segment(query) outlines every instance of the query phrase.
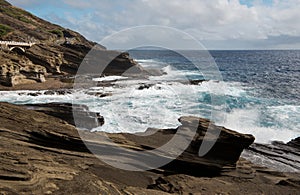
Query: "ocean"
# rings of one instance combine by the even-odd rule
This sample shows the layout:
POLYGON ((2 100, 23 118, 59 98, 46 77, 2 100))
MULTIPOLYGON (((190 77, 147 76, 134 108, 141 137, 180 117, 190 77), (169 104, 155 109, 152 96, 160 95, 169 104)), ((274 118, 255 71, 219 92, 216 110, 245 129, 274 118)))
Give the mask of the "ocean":
MULTIPOLYGON (((39 96, 30 96, 31 91, 0 91, 0 100, 17 104, 61 102, 68 102, 84 104, 89 106, 90 110, 99 112, 105 117, 105 125, 92 131, 119 132, 129 132, 133 133, 145 131, 148 127, 159 128, 174 128, 181 124, 176 120, 182 115, 191 115, 208 118, 214 120, 216 124, 221 125, 239 132, 253 134, 257 143, 268 143, 273 140, 286 142, 300 136, 300 51, 209 51, 222 77, 214 78, 205 67, 202 71, 189 60, 177 52, 165 50, 130 50, 130 55, 142 66, 146 68, 163 70, 166 74, 159 76, 151 76, 148 81, 140 80, 126 80, 126 77, 117 77, 116 85, 104 88, 98 87, 75 91, 71 94, 59 95, 44 95, 42 90, 39 96), (112 96, 100 97, 88 95, 87 91, 112 93, 112 96), (207 80, 191 86, 185 83, 192 80, 207 80)), ((208 61, 201 51, 184 51, 196 62, 206 64, 208 61)))

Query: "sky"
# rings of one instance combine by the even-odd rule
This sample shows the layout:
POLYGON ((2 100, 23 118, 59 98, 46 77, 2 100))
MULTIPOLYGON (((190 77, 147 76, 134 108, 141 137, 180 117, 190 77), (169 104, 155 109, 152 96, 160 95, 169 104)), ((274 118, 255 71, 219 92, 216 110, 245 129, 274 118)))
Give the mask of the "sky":
MULTIPOLYGON (((143 25, 154 25, 170 27, 188 34, 198 41, 208 49, 300 49, 300 0, 171 0, 167 1, 161 0, 50 0, 7 0, 12 4, 22 8, 42 18, 65 27, 79 32, 89 39, 94 41, 99 42, 104 38, 125 29, 143 25)), ((181 44, 180 40, 177 40, 179 45, 181 44)))

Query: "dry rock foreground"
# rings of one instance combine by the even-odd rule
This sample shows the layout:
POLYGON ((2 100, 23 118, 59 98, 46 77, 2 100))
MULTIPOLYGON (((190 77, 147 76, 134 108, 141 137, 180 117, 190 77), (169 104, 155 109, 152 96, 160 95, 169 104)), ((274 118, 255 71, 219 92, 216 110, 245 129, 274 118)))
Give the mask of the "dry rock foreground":
MULTIPOLYGON (((250 145, 254 140, 254 136, 242 134, 220 127, 213 125, 213 129, 221 129, 221 134, 212 150, 204 157, 197 157, 198 150, 209 123, 208 120, 192 117, 184 117, 180 119, 182 125, 176 129, 159 130, 151 134, 148 129, 148 137, 129 134, 109 134, 111 140, 123 147, 136 151, 149 150, 161 145, 168 141, 178 131, 189 131, 191 124, 200 123, 197 132, 191 144, 177 159, 166 165, 157 169, 141 172, 124 171, 107 165, 91 154, 79 137, 78 132, 73 125, 69 124, 65 121, 46 114, 27 109, 22 106, 18 106, 0 102, 0 158, 1 162, 0 171, 0 194, 167 194, 171 193, 180 194, 229 194, 298 194, 300 187, 300 178, 298 173, 282 173, 254 165, 239 157, 242 150, 250 145)), ((94 142, 93 144, 100 148, 104 148, 110 143, 100 143, 94 142)), ((104 135, 100 133, 92 133, 84 132, 95 137, 104 135)), ((116 154, 109 153, 104 157, 114 159, 116 154)), ((123 154, 118 154, 121 159, 123 154)))

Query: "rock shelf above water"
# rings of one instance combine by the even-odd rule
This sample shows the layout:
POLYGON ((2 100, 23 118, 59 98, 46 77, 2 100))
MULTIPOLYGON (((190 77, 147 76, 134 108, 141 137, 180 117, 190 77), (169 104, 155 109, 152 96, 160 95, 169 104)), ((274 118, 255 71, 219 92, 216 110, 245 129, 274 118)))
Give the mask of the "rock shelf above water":
MULTIPOLYGON (((221 134, 212 150, 206 156, 198 157, 198 149, 208 124, 210 124, 209 120, 192 117, 184 117, 180 119, 182 125, 176 129, 157 130, 149 129, 146 133, 147 137, 136 134, 107 134, 119 146, 132 150, 150 150, 168 141, 175 133, 188 131, 191 124, 199 123, 196 134, 188 148, 176 159, 163 167, 142 172, 135 172, 118 169, 102 162, 91 153, 82 141, 75 127, 58 118, 18 106, 0 102, 0 141, 1 149, 0 156, 1 160, 0 173, 0 192, 5 194, 42 194, 46 193, 63 194, 83 193, 88 194, 143 194, 193 193, 200 192, 205 194, 216 193, 239 193, 243 192, 254 193, 270 193, 274 192, 296 194, 299 190, 299 174, 276 172, 253 164, 239 157, 243 149, 248 147, 254 140, 253 136, 238 133, 212 124, 214 128, 220 128, 221 134)), ((94 133, 83 131, 93 137, 104 136, 102 132, 94 133)), ((100 148, 106 148, 108 143, 104 142, 100 143, 94 142, 100 148)), ((107 154, 106 158, 116 159, 113 154, 107 154)), ((119 159, 124 154, 118 154, 119 159)))

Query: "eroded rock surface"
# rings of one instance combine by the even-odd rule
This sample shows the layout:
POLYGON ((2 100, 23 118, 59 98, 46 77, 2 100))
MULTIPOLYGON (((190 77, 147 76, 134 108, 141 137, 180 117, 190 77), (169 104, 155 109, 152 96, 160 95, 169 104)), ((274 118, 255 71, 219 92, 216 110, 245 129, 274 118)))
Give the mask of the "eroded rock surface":
POLYGON ((26 58, 21 56, 20 57, 16 56, 15 55, 11 56, 8 54, 3 53, 0 59, 0 84, 10 86, 32 83, 37 82, 43 82, 45 81, 45 77, 47 74, 46 68, 40 65, 36 65, 26 58))
POLYGON ((41 112, 46 114, 63 120, 70 124, 75 126, 78 128, 84 128, 90 130, 94 128, 96 128, 103 125, 104 123, 104 117, 100 115, 100 113, 95 112, 91 112, 87 106, 77 104, 65 103, 50 103, 46 104, 30 104, 24 105, 26 109, 34 110, 38 112, 41 112))
MULTIPOLYGON (((238 159, 239 150, 253 141, 253 136, 241 134, 222 128, 219 142, 216 148, 207 157, 207 162, 205 163, 206 156, 198 158, 196 154, 198 141, 202 139, 202 133, 198 132, 193 139, 193 147, 189 147, 182 155, 175 160, 173 165, 168 165, 152 170, 140 172, 120 170, 104 163, 91 154, 82 141, 75 127, 55 117, 7 103, 0 103, 0 158, 1 162, 0 171, 0 194, 7 194, 141 194, 189 194, 193 193, 210 194, 222 193, 233 194, 249 193, 256 194, 298 194, 300 186, 299 174, 293 174, 281 173, 257 166, 243 159, 238 159), (220 167, 209 175, 207 171, 203 177, 197 169, 201 169, 209 164, 213 167, 220 167), (233 157, 226 157, 217 152, 223 152, 233 157), (239 149, 235 152, 228 150, 239 149), (224 150, 220 149, 223 144, 224 150), (237 140, 243 142, 238 144, 237 140)), ((208 120, 191 117, 181 118, 182 126, 177 129, 161 130, 155 132, 149 129, 146 137, 129 134, 108 134, 111 140, 120 146, 133 150, 150 150, 154 147, 165 143, 173 136, 174 132, 188 130, 189 125, 197 121, 204 130, 206 127, 208 120)), ((96 146, 105 148, 111 143, 105 142, 100 143, 90 140, 96 146)), ((101 132, 96 133, 84 132, 92 137, 103 136, 101 132)), ((106 158, 116 159, 114 155, 107 153, 106 158)), ((119 159, 124 154, 118 154, 119 159)))
POLYGON ((269 144, 265 144, 255 143, 250 146, 244 153, 243 155, 248 158, 252 160, 255 163, 267 166, 274 169, 279 171, 296 172, 300 172, 300 138, 298 137, 285 144, 285 143, 277 141, 274 141, 269 144))

